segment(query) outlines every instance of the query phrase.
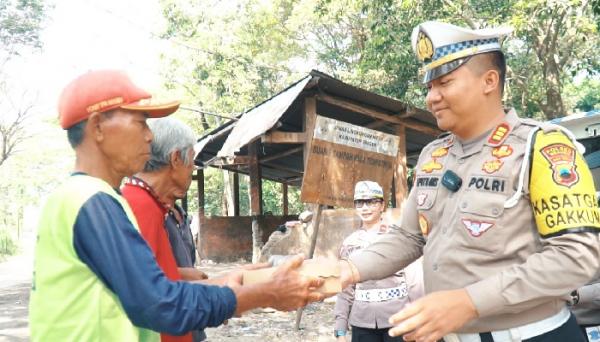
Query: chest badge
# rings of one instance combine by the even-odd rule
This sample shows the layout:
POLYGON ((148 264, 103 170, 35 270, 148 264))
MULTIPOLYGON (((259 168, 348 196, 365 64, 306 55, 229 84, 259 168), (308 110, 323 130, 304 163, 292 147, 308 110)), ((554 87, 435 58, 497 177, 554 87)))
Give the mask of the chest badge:
POLYGON ((500 145, 502 146, 495 147, 492 151, 492 156, 493 156, 497 158, 504 158, 510 156, 513 152, 513 148, 509 145, 500 145))
POLYGON ((462 219, 463 224, 465 227, 473 237, 478 237, 491 228, 494 224, 489 222, 479 221, 467 219, 462 219))
POLYGON ((575 159, 576 153, 574 148, 565 144, 559 143, 552 144, 545 147, 540 150, 542 154, 550 164, 550 167, 553 172, 553 180, 556 184, 564 186, 569 188, 579 181, 579 176, 576 168, 575 159))
POLYGON ((483 171, 489 174, 492 174, 498 171, 503 166, 503 162, 498 159, 494 159, 496 160, 490 160, 485 162, 482 166, 482 171, 483 171))
POLYGON ((427 236, 429 234, 430 228, 429 223, 427 219, 423 214, 419 214, 419 225, 423 236, 427 236))
POLYGON ((489 143, 493 145, 498 145, 502 143, 508 134, 510 130, 510 126, 505 123, 501 123, 503 124, 498 125, 489 137, 488 142, 489 143))
POLYGON ((446 147, 440 147, 432 152, 431 155, 432 158, 438 158, 446 156, 448 153, 448 148, 446 147))
POLYGON ((426 173, 430 173, 434 171, 435 170, 441 170, 443 167, 444 166, 440 163, 439 163, 434 159, 426 163, 422 166, 421 170, 426 173))

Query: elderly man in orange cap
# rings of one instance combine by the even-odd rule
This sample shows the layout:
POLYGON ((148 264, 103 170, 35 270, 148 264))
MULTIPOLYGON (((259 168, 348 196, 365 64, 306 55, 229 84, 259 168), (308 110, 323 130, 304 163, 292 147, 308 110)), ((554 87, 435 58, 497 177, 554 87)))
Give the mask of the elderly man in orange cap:
POLYGON ((153 101, 150 94, 134 85, 123 72, 106 70, 86 73, 73 81, 64 89, 59 102, 60 125, 67 131, 68 139, 76 154, 75 172, 48 198, 41 215, 35 254, 34 274, 30 306, 30 320, 32 341, 114 341, 159 340, 156 331, 179 335, 193 330, 219 325, 234 315, 255 307, 268 306, 283 310, 291 310, 323 297, 312 290, 322 284, 320 280, 301 276, 297 269, 303 261, 299 256, 282 265, 267 282, 249 286, 241 286, 241 272, 235 272, 211 282, 216 286, 168 280, 158 266, 150 249, 138 231, 137 222, 128 204, 118 190, 123 178, 142 170, 150 155, 150 146, 153 136, 146 122, 148 117, 162 117, 172 113, 180 106, 177 101, 161 103, 153 101))

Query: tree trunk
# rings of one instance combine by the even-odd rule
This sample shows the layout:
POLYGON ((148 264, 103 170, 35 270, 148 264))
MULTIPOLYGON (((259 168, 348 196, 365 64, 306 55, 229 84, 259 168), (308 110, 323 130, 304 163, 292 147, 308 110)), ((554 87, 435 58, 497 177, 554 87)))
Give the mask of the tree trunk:
POLYGON ((546 96, 545 103, 541 104, 540 105, 546 119, 549 120, 564 116, 566 115, 564 104, 561 92, 562 88, 561 86, 559 66, 552 60, 546 60, 544 67, 546 70, 546 96))

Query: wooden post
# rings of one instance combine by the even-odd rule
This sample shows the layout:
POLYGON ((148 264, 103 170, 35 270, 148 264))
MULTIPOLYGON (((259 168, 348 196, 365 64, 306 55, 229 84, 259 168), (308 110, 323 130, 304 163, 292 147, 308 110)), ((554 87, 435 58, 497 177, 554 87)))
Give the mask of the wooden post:
POLYGON ((398 151, 396 162, 396 166, 394 174, 395 200, 396 208, 402 208, 404 200, 408 197, 407 171, 406 148, 406 133, 405 126, 399 125, 396 130, 396 134, 399 138, 399 142, 398 151))
POLYGON ((282 185, 282 198, 283 204, 282 202, 283 208, 283 214, 284 216, 288 215, 289 208, 288 195, 288 185, 285 183, 281 183, 282 185))
POLYGON ((198 255, 201 256, 205 254, 201 247, 202 226, 205 220, 205 205, 204 182, 204 174, 203 169, 198 169, 197 172, 198 201, 198 238, 195 243, 198 255))
POLYGON ((240 202, 239 181, 239 174, 238 172, 234 172, 233 178, 234 202, 234 216, 240 216, 240 202))
MULTIPOLYGON (((391 206, 392 208, 396 208, 397 207, 396 196, 395 197, 396 192, 395 179, 392 179, 391 195, 390 198, 391 202, 391 206)), ((386 204, 387 206, 387 203, 386 204)))
POLYGON ((205 216, 205 204, 204 183, 204 174, 203 169, 198 169, 197 172, 197 176, 198 198, 198 208, 199 222, 202 222, 202 220, 205 216))
MULTIPOLYGON (((325 206, 316 203, 313 207, 313 215, 311 223, 313 228, 311 239, 311 244, 310 246, 308 258, 311 259, 313 258, 317 240, 319 229, 321 214, 325 206)), ((304 308, 297 309, 296 317, 296 321, 295 326, 296 330, 299 330, 302 316, 304 308)))
MULTIPOLYGON (((317 109, 315 96, 305 98, 303 128, 306 135, 306 141, 304 144, 303 156, 304 160, 304 173, 306 173, 307 163, 313 137, 314 128, 316 123, 317 109)), ((308 258, 312 258, 312 253, 314 253, 313 241, 316 247, 316 239, 318 231, 318 224, 319 220, 316 220, 316 216, 320 217, 322 206, 316 204, 312 206, 313 218, 312 222, 313 226, 313 233, 311 241, 311 245, 308 258)), ((296 322, 295 326, 296 330, 299 330, 303 312, 303 308, 299 308, 296 313, 296 322)))
POLYGON ((260 259, 260 251, 263 245, 262 238, 262 229, 257 218, 262 214, 262 183, 260 166, 258 162, 258 147, 259 141, 255 141, 248 144, 248 149, 250 160, 249 166, 250 188, 250 204, 252 220, 253 251, 252 258, 252 262, 255 263, 260 259))
POLYGON ((318 205, 314 204, 315 210, 312 220, 313 231, 311 239, 311 244, 308 258, 311 259, 313 258, 317 240, 319 230, 321 214, 325 206, 323 205, 318 205))
POLYGON ((307 138, 304 144, 303 159, 304 157, 304 170, 306 170, 308 158, 310 151, 310 146, 312 141, 314 128, 316 123, 317 110, 316 101, 316 97, 305 97, 304 110, 304 116, 303 127, 307 138))

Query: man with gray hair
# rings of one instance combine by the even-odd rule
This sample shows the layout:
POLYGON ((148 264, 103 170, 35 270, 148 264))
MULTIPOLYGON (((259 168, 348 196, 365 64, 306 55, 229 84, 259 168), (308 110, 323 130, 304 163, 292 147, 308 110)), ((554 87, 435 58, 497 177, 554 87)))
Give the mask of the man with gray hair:
MULTIPOLYGON (((175 118, 164 118, 149 121, 149 126, 154 136, 151 146, 151 154, 142 172, 128 179, 122 189, 123 195, 129 203, 138 221, 142 235, 152 249, 159 265, 168 277, 173 280, 196 281, 206 279, 206 275, 195 267, 195 247, 186 212, 174 202, 184 197, 192 181, 195 135, 191 128, 175 118)), ((161 335, 161 341, 203 341, 207 337, 202 330, 182 336, 161 335)))

